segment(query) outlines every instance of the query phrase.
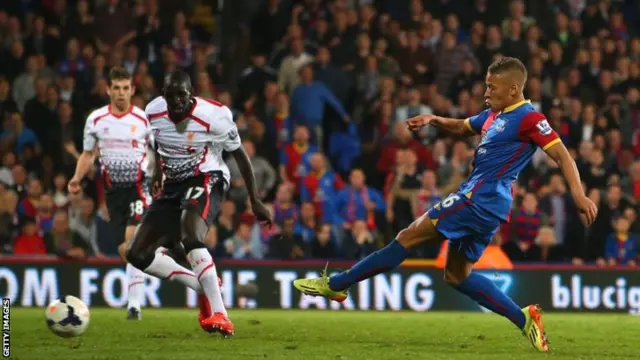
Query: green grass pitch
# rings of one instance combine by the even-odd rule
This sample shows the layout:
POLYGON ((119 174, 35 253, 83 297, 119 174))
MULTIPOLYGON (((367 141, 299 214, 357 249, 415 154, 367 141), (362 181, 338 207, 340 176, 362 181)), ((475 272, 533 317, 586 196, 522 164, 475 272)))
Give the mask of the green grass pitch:
POLYGON ((474 313, 352 312, 254 310, 231 310, 230 315, 236 326, 236 336, 228 339, 202 332, 197 323, 197 310, 177 309, 144 309, 142 322, 126 321, 123 309, 92 309, 89 329, 81 338, 69 339, 60 338, 49 332, 44 319, 44 309, 15 309, 11 310, 11 359, 62 359, 103 360, 166 359, 177 360, 218 359, 222 360, 241 359, 330 359, 334 360, 353 359, 444 359, 448 360, 521 359, 551 358, 560 360, 599 359, 638 359, 638 335, 640 331, 640 317, 625 315, 561 314, 545 314, 545 322, 551 343, 551 351, 549 355, 537 353, 524 336, 505 319, 492 314, 474 313))

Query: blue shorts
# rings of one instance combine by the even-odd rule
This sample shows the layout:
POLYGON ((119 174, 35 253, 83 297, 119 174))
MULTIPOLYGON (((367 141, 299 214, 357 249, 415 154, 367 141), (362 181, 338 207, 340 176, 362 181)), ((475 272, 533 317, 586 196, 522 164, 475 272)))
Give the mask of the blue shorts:
POLYGON ((449 247, 455 249, 465 255, 468 260, 475 262, 479 260, 485 249, 491 242, 501 224, 501 219, 488 212, 485 207, 471 199, 467 198, 464 193, 453 193, 427 211, 427 215, 435 224, 436 229, 449 240, 449 247))

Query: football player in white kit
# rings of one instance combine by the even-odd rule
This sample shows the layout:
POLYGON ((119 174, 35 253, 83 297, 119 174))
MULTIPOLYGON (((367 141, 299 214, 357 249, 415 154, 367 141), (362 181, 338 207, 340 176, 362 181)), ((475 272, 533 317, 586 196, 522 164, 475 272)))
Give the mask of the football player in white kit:
MULTIPOLYGON (((131 100, 134 91, 131 75, 123 68, 116 67, 110 71, 108 93, 110 97, 110 104, 94 111, 88 117, 84 128, 83 151, 77 162, 75 174, 68 184, 69 193, 75 194, 81 191, 81 182, 93 165, 96 157, 99 156, 106 194, 106 202, 111 224, 121 244, 118 248, 120 256, 126 261, 125 251, 126 245, 133 237, 135 229, 151 200, 145 176, 148 159, 146 155, 147 143, 150 133, 150 124, 143 110, 132 105, 131 100)), ((127 263, 128 292, 127 319, 136 320, 141 319, 140 300, 144 285, 145 273, 127 263)))
POLYGON ((130 263, 150 275, 177 280, 201 293, 198 297, 200 308, 199 321, 202 328, 207 331, 220 333, 226 337, 234 334, 234 327, 228 316, 222 300, 215 264, 204 242, 210 223, 216 217, 223 195, 230 183, 229 171, 222 158, 223 150, 231 153, 237 162, 246 184, 254 214, 259 221, 271 224, 271 214, 258 197, 251 163, 241 144, 241 140, 229 109, 218 102, 192 96, 191 80, 185 72, 177 70, 171 73, 165 79, 163 96, 156 98, 147 105, 145 111, 150 122, 153 136, 152 147, 155 151, 158 165, 154 173, 154 188, 161 188, 148 209, 127 250, 127 258, 130 263), (160 238, 170 239, 174 244, 166 244, 167 249, 174 247, 178 239, 183 247, 193 272, 179 265, 171 258, 156 251, 160 238))

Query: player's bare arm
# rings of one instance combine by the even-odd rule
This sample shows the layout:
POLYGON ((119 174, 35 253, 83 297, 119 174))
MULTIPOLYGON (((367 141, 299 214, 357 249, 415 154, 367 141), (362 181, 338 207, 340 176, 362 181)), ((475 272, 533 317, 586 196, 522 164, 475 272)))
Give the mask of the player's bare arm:
POLYGON ((74 175, 70 181, 69 180, 68 189, 70 193, 75 194, 79 193, 81 189, 80 183, 84 178, 92 167, 94 163, 96 156, 96 150, 91 150, 89 151, 83 151, 79 157, 76 165, 76 169, 74 175))
POLYGON ((466 122, 466 120, 462 119, 447 118, 436 116, 432 114, 424 114, 408 119, 407 122, 408 126, 411 131, 416 131, 425 126, 430 125, 456 136, 463 137, 470 137, 476 135, 476 134, 466 122))
POLYGON ((270 212, 269 211, 259 198, 253 169, 249 158, 243 147, 240 147, 232 152, 233 155, 244 180, 250 199, 254 215, 261 221, 265 222, 270 225, 272 221, 270 212))
POLYGON ((562 142, 558 142, 544 151, 558 164, 569 186, 572 195, 577 207, 580 212, 583 222, 588 226, 594 222, 597 216, 598 210, 594 202, 586 196, 581 182, 580 175, 574 160, 562 142))

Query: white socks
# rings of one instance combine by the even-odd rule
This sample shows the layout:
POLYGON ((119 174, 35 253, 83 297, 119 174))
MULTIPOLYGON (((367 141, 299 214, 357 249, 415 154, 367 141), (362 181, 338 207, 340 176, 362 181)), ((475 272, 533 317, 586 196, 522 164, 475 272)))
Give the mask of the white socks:
POLYGON ((206 248, 198 248, 190 251, 187 255, 187 257, 205 295, 209 301, 213 313, 222 313, 227 317, 227 313, 223 303, 216 268, 212 258, 210 254, 206 248))
POLYGON ((152 263, 143 271, 146 273, 160 278, 179 282, 192 289, 198 293, 202 293, 202 287, 193 272, 179 265, 170 257, 161 252, 156 252, 152 263))
POLYGON ((128 281, 128 300, 127 309, 132 308, 132 307, 140 311, 140 302, 142 294, 144 287, 145 274, 140 270, 136 268, 127 262, 126 269, 128 281))

